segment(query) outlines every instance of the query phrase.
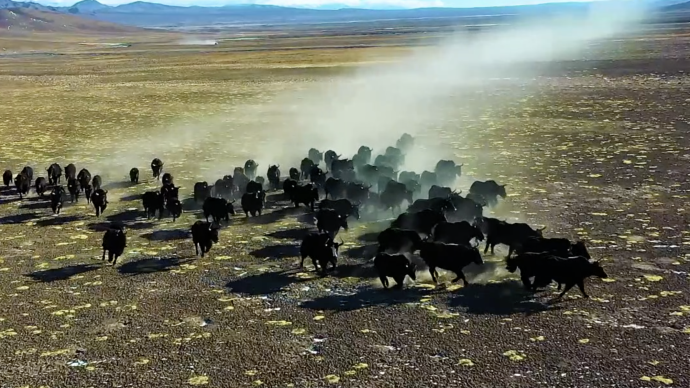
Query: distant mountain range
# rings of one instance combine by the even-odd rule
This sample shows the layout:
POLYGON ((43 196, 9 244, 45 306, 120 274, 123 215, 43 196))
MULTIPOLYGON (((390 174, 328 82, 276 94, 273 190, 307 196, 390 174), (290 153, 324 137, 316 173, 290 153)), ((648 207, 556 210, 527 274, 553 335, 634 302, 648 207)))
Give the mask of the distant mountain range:
MULTIPOLYGON (((371 21, 379 19, 450 18, 508 15, 536 15, 569 12, 583 12, 591 8, 591 3, 582 2, 541 4, 535 5, 471 8, 428 8, 406 9, 365 9, 351 8, 335 3, 322 6, 318 9, 314 9, 253 4, 228 5, 219 7, 208 7, 194 6, 186 7, 166 5, 141 1, 115 6, 104 5, 96 0, 83 0, 69 7, 53 7, 31 2, 18 2, 10 0, 0 0, 0 9, 25 8, 48 12, 66 13, 89 19, 141 27, 170 27, 193 26, 312 23, 371 21)), ((690 2, 685 3, 677 0, 640 0, 656 7, 670 6, 677 10, 690 9, 690 2)))

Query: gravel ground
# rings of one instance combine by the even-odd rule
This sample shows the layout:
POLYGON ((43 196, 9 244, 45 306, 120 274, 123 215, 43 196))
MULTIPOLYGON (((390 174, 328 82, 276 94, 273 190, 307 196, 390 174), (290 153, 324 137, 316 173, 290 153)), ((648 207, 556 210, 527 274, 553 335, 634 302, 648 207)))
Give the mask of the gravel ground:
MULTIPOLYGON (((573 289, 562 302, 554 301, 555 289, 534 295, 524 292, 514 276, 503 270, 501 249, 481 267, 468 267, 470 286, 449 285, 449 275, 435 288, 424 271, 403 290, 382 290, 369 263, 372 235, 386 223, 354 222, 342 237, 346 244, 338 270, 324 278, 313 273, 311 264, 298 269, 298 242, 313 226, 304 210, 290 210, 278 191, 269 197, 269 213, 253 220, 235 216, 207 257, 196 259, 187 231, 200 214, 188 200, 181 220, 145 220, 137 194, 158 187, 141 168, 145 183, 132 187, 108 179, 112 205, 100 221, 83 201, 54 218, 35 195, 18 202, 13 189, 0 191, 0 362, 0 387, 179 386, 359 387, 502 386, 632 387, 689 386, 690 338, 689 258, 686 203, 688 190, 688 82, 675 59, 600 62, 594 71, 590 62, 564 64, 560 71, 538 79, 540 90, 488 120, 468 120, 464 125, 480 135, 459 138, 451 122, 436 133, 458 162, 465 162, 465 175, 457 184, 466 191, 472 178, 493 177, 509 184, 510 196, 493 211, 498 217, 547 226, 547 235, 586 238, 593 256, 602 261, 609 279, 591 279, 585 284, 592 298, 586 301, 573 289), (122 221, 129 225, 129 248, 115 268, 99 261, 101 232, 110 221, 122 221)), ((176 176, 183 175, 185 159, 168 163, 176 176)), ((187 197, 194 179, 178 181, 187 197)), ((486 99, 502 95, 500 90, 487 93, 486 99)), ((8 158, 20 165, 19 155, 8 158)))

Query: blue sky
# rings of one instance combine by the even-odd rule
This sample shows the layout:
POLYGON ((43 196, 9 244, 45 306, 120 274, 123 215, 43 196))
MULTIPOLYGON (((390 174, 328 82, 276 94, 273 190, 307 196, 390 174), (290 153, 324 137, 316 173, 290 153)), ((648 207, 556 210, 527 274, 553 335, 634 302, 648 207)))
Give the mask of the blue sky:
MULTIPOLYGON (((589 1, 591 0, 470 0, 144 0, 151 2, 172 5, 188 6, 190 5, 219 6, 231 4, 244 4, 248 3, 267 4, 290 6, 318 6, 330 4, 343 4, 354 7, 365 7, 373 5, 378 6, 388 5, 398 7, 414 8, 419 7, 474 7, 549 3, 560 2, 589 1)), ((79 0, 33 0, 39 3, 54 5, 71 5, 79 0)), ((136 0, 99 0, 102 4, 115 5, 129 3, 136 0)))

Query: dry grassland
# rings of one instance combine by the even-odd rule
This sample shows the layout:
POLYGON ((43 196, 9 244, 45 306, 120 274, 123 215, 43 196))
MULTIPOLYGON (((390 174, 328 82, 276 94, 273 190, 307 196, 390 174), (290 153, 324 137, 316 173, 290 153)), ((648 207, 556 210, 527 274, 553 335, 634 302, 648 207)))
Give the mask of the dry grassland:
MULTIPOLYGON (((258 152, 264 137, 277 136, 267 124, 276 119, 247 117, 244 107, 268 102, 278 93, 348 73, 359 61, 389 61, 404 52, 404 48, 328 49, 278 49, 300 46, 299 39, 271 44, 270 51, 241 52, 258 43, 224 43, 218 47, 174 47, 150 41, 124 50, 82 48, 67 55, 2 58, 0 65, 0 166, 16 173, 29 163, 40 177, 51 162, 74 163, 104 177, 112 204, 100 220, 83 200, 56 217, 35 194, 20 202, 11 188, 0 195, 0 387, 86 387, 90 386, 179 387, 188 385, 293 387, 552 386, 684 387, 690 384, 687 371, 690 337, 688 197, 688 78, 679 70, 688 69, 687 46, 677 39, 649 45, 642 58, 567 63, 536 81, 541 88, 515 101, 503 90, 488 90, 476 99, 505 102, 476 116, 463 110, 425 137, 442 140, 469 177, 498 179, 509 184, 511 196, 495 211, 504 218, 548 225, 548 235, 587 239, 593 256, 603 261, 609 280, 589 279, 590 301, 573 291, 563 303, 548 303, 553 291, 528 296, 504 269, 500 257, 488 257, 484 268, 470 268, 472 286, 434 287, 425 276, 402 292, 381 290, 367 260, 373 232, 382 225, 354 222, 342 236, 347 246, 338 270, 325 278, 315 276, 310 264, 298 271, 298 243, 311 225, 303 210, 290 212, 278 193, 269 198, 270 213, 254 220, 236 216, 206 258, 194 258, 194 248, 186 232, 200 214, 187 199, 182 219, 145 220, 138 195, 158 187, 147 167, 153 157, 161 157, 188 199, 195 181, 219 179, 218 168, 228 172, 258 152), (124 221, 129 227, 129 247, 115 269, 99 261, 102 232, 110 221, 124 221), (123 183, 130 167, 141 169, 143 183, 133 187, 123 183), (193 135, 202 125, 224 129, 211 131, 193 135), (161 151, 157 141, 178 143, 161 151)), ((309 39, 313 47, 344 43, 340 38, 309 39)), ((272 160, 259 160, 262 176, 272 160)))

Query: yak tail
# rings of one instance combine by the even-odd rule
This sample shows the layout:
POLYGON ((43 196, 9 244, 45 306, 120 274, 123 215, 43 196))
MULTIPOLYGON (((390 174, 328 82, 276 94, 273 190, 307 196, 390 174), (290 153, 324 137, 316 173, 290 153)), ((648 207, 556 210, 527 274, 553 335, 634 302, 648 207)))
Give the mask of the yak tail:
POLYGON ((518 264, 518 258, 516 257, 509 258, 511 257, 505 259, 506 264, 506 268, 509 272, 513 273, 517 270, 518 264))

